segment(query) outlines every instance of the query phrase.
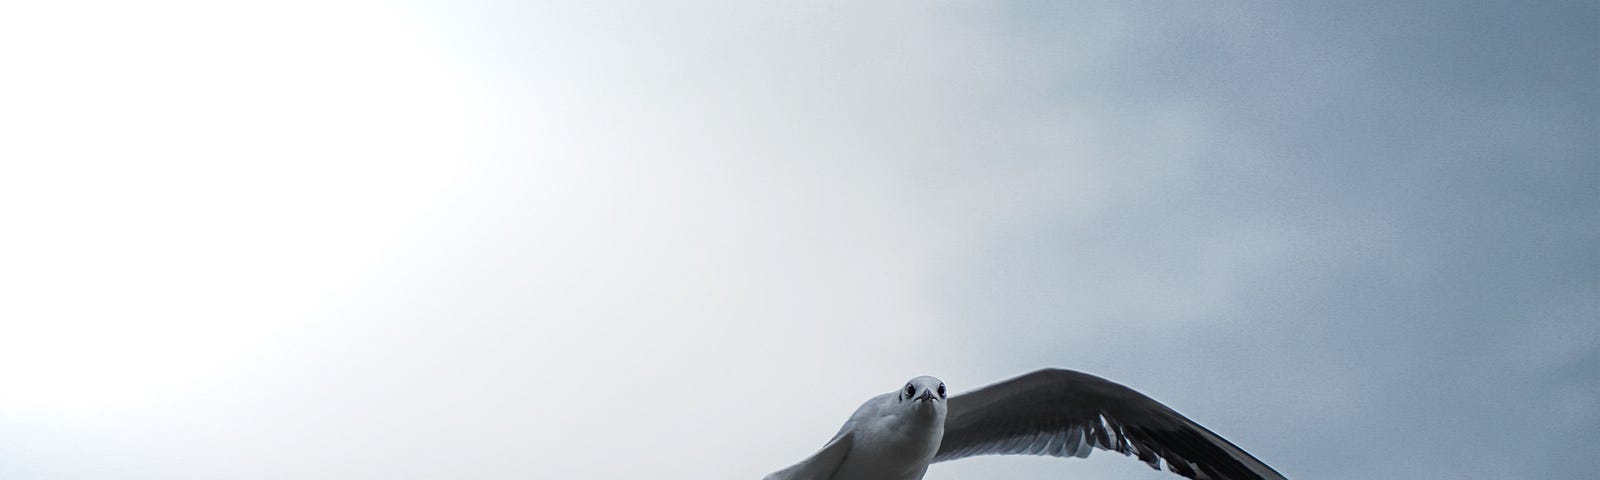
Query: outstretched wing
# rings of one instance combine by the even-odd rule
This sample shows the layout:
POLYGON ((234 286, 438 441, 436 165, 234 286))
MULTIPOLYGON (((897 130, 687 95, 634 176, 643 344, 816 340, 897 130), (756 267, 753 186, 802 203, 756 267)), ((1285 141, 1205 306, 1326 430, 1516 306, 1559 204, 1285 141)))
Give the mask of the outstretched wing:
POLYGON ((843 462, 849 451, 852 440, 852 432, 840 432, 818 452, 796 464, 783 470, 768 475, 762 480, 826 480, 830 479, 843 462))
POLYGON ((1160 403, 1129 388, 1095 376, 1070 370, 1044 369, 950 398, 944 436, 934 462, 988 454, 1018 454, 1087 457, 1093 447, 1135 456, 1159 471, 1164 461, 1169 471, 1198 480, 1285 479, 1282 475, 1233 444, 1160 403))

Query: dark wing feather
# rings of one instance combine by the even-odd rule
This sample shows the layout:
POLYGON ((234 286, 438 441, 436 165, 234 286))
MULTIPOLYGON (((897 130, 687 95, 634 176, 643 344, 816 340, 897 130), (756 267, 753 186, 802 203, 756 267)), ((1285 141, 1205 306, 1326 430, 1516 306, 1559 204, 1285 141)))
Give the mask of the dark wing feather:
POLYGON ((949 398, 944 437, 933 462, 987 454, 1020 454, 1087 457, 1093 447, 1133 456, 1159 470, 1163 462, 1171 472, 1198 480, 1281 480, 1285 477, 1231 443, 1158 402, 1131 389, 1096 376, 1069 370, 1045 369, 949 398))

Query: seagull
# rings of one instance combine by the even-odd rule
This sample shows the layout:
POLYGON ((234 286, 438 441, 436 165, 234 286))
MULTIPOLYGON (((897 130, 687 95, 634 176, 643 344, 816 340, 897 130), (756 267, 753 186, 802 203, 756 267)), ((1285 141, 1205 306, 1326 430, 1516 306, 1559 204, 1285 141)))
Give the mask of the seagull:
POLYGON ((1132 389, 1096 376, 1067 369, 1043 369, 949 398, 944 383, 931 375, 913 378, 896 391, 878 395, 861 405, 833 438, 816 453, 794 465, 766 476, 764 480, 921 480, 930 464, 978 455, 1043 455, 1086 458, 1094 447, 1136 457, 1158 471, 1164 462, 1170 472, 1197 480, 1285 480, 1281 474, 1228 441, 1164 405, 1132 389))

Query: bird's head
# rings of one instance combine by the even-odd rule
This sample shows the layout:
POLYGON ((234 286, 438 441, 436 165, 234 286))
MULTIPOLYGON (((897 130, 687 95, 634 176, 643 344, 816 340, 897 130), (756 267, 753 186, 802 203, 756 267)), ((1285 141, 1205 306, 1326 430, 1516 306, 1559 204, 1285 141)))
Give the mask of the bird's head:
POLYGON ((943 382, 933 376, 920 376, 910 380, 899 389, 898 396, 900 404, 910 406, 918 410, 925 410, 931 412, 943 412, 946 408, 946 388, 943 382))

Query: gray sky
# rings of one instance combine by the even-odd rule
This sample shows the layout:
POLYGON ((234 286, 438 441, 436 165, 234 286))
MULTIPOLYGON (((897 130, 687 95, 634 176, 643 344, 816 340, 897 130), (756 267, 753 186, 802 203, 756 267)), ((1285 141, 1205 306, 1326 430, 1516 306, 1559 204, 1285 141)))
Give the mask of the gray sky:
MULTIPOLYGON (((10 479, 757 478, 814 452, 860 402, 921 373, 939 376, 958 392, 1048 365, 1085 370, 1138 388, 1220 433, 1292 478, 1586 478, 1600 431, 1600 6, 1592 2, 1343 2, 1323 7, 1106 2, 697 4, 380 3, 355 1, 232 6, 203 2, 1 6, 0 151, 0 292, 0 477, 10 479)), ((933 466, 928 479, 1178 478, 1100 451, 1088 460, 991 456, 933 466)))

